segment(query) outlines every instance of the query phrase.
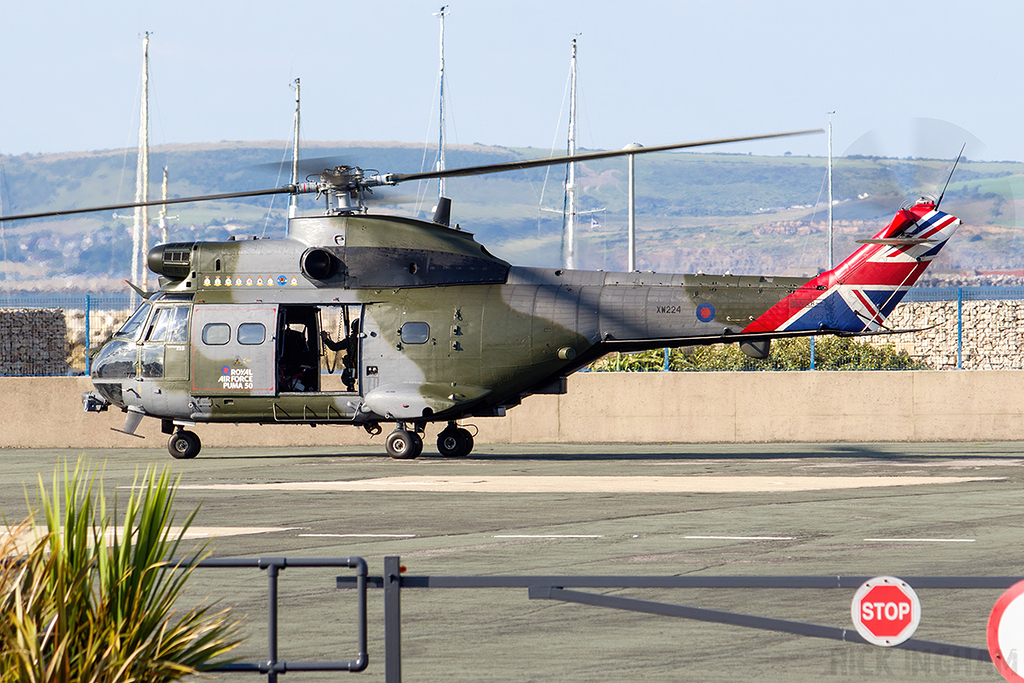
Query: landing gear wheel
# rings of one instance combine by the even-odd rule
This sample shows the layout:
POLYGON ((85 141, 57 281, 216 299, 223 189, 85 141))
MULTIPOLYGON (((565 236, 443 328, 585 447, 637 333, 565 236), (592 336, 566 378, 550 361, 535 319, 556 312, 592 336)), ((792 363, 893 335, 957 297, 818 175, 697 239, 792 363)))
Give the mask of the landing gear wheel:
POLYGON ((394 459, 413 459, 417 457, 422 449, 422 441, 415 433, 397 429, 387 436, 385 445, 388 455, 394 459))
POLYGON ((449 426, 437 435, 437 447, 440 454, 444 456, 453 457, 466 457, 472 450, 474 445, 474 441, 471 433, 466 429, 449 426))
POLYGON ((422 453, 423 447, 423 442, 422 438, 419 433, 414 432, 410 432, 414 453, 411 457, 414 458, 418 457, 422 453))
POLYGON ((168 443, 168 450, 171 456, 177 459, 193 459, 198 455, 201 449, 201 442, 198 436, 192 432, 184 430, 180 430, 170 436, 168 443))

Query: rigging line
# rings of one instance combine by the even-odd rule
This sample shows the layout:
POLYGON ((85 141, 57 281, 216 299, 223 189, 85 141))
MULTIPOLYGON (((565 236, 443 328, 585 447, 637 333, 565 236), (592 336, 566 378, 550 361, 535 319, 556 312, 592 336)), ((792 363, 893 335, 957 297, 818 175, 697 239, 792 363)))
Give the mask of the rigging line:
MULTIPOLYGON (((285 161, 292 143, 290 141, 286 141, 279 166, 278 174, 276 179, 275 186, 280 186, 280 181, 284 168, 285 161)), ((263 230, 261 234, 261 238, 265 236, 276 196, 271 194, 271 200, 265 218, 263 230)))
MULTIPOLYGON (((415 213, 418 216, 422 210, 422 205, 425 200, 429 184, 428 180, 421 180, 417 182, 415 213)), ((431 107, 428 119, 427 128, 423 145, 423 156, 421 162, 421 172, 426 172, 426 167, 427 149, 429 144, 430 134, 430 129, 433 123, 433 107, 431 107)), ((431 99, 431 103, 437 101, 441 77, 439 73, 435 82, 435 89, 431 99)))
POLYGON ((140 73, 135 97, 133 103, 132 113, 130 120, 129 129, 123 153, 122 168, 117 195, 117 204, 122 203, 122 193, 125 182, 125 174, 127 166, 127 157, 131 148, 130 146, 133 131, 138 129, 136 114, 140 109, 134 105, 141 100, 142 83, 143 75, 140 73))
POLYGON ((460 144, 457 129, 457 124, 454 119, 454 114, 451 103, 451 88, 450 79, 446 78, 445 83, 445 116, 446 126, 450 119, 455 135, 454 134, 456 147, 460 144))
MULTIPOLYGON (((571 70, 569 71, 563 92, 563 99, 561 103, 558 119, 556 123, 556 128, 554 133, 549 157, 555 156, 557 142, 560 131, 561 121, 563 116, 571 85, 571 70)), ((539 204, 539 208, 543 211, 544 196, 552 166, 546 166, 545 171, 544 180, 542 186, 539 204)), ((541 237, 541 230, 542 214, 538 214, 537 224, 538 236, 541 237)))
MULTIPOLYGON (((810 223, 813 224, 816 217, 818 205, 819 205, 827 180, 828 171, 827 168, 823 175, 821 185, 819 189, 819 194, 814 205, 810 220, 810 223)), ((809 229, 807 238, 804 240, 800 256, 800 262, 802 263, 807 251, 807 244, 812 238, 812 234, 809 229)))

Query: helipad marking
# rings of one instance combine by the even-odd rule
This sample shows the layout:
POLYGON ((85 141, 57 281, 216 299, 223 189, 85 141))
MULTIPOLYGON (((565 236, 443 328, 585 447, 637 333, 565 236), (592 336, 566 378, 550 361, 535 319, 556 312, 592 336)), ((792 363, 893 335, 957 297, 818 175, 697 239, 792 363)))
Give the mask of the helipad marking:
POLYGON ((604 538, 604 535, 587 535, 581 534, 577 535, 567 534, 545 534, 531 535, 524 534, 520 535, 493 535, 492 538, 526 538, 549 539, 585 539, 604 538))
MULTIPOLYGON (((234 536, 242 535, 261 534, 277 532, 290 531, 297 527, 210 527, 191 526, 186 531, 183 538, 188 539, 234 536)), ((172 537, 181 531, 179 529, 173 528, 171 532, 172 537)))
MULTIPOLYGON (((182 527, 168 527, 168 536, 173 539, 180 536, 183 540, 190 540, 219 537, 262 534, 295 530, 297 527, 237 527, 215 526, 191 526, 182 534, 182 527)), ((24 551, 37 531, 30 528, 23 531, 14 542, 14 546, 19 550, 24 551)), ((108 542, 113 540, 115 533, 119 539, 124 540, 124 527, 107 528, 104 539, 108 542)), ((0 531, 0 542, 4 541, 9 535, 7 531, 0 531)))
POLYGON ((765 476, 589 476, 580 475, 558 476, 509 476, 386 477, 340 481, 324 481, 204 484, 180 485, 178 489, 214 491, 347 492, 417 492, 552 493, 720 493, 787 492, 879 487, 930 485, 1002 480, 1003 477, 856 476, 849 477, 811 476, 769 477, 765 476))
POLYGON ((795 537, 789 536, 729 536, 707 535, 689 535, 684 537, 685 539, 698 540, 794 540, 795 537))
POLYGON ((976 539, 970 538, 894 538, 865 538, 864 541, 869 542, 919 542, 926 543, 930 542, 939 543, 965 543, 976 542, 976 539))
POLYGON ((306 533, 297 535, 300 537, 320 537, 343 538, 415 538, 418 534, 356 534, 352 533, 348 534, 318 533, 306 533))

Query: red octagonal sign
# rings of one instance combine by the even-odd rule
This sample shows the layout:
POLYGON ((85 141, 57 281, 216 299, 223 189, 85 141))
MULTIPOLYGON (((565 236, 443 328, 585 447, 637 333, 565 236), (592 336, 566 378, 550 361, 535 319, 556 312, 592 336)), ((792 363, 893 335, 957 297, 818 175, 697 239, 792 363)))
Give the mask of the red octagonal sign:
POLYGON ((890 647, 900 644, 911 637, 920 623, 921 611, 919 599, 914 591, 906 582, 891 576, 881 576, 869 580, 860 586, 853 599, 851 607, 851 617, 858 633, 871 644, 890 647))

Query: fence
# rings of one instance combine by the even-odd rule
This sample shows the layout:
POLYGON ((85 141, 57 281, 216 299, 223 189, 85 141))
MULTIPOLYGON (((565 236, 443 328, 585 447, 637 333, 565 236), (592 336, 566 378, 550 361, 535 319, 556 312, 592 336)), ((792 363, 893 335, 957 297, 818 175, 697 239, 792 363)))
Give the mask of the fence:
MULTIPOLYGON (((921 331, 864 338, 877 353, 867 354, 864 345, 841 344, 828 337, 777 341, 773 346, 785 353, 763 362, 743 356, 733 344, 723 350, 703 349, 696 355, 689 349, 666 350, 633 355, 614 355, 595 365, 594 370, 680 370, 947 369, 1024 369, 1024 287, 969 287, 923 288, 913 288, 887 321, 888 328, 921 331)), ((134 307, 131 294, 106 294, 0 296, 0 311, 60 310, 64 316, 66 339, 52 339, 54 326, 30 321, 11 326, 0 316, 0 376, 35 376, 74 375, 88 372, 85 350, 104 342, 127 318, 134 307), (57 350, 43 353, 47 339, 57 350)))
POLYGON ((14 315, 0 318, 0 347, 4 353, 0 354, 0 376, 43 376, 84 374, 87 370, 86 349, 99 345, 112 334, 128 318, 134 307, 131 294, 105 294, 0 296, 0 311, 13 313, 21 312, 27 315, 14 315), (51 339, 53 326, 30 314, 41 310, 60 311, 64 317, 65 339, 51 339), (41 352, 48 348, 47 342, 59 349, 56 362, 50 357, 55 354, 41 352))
POLYGON ((735 344, 683 349, 668 349, 629 355, 614 354, 596 363, 593 369, 602 371, 768 370, 872 370, 934 369, 1011 370, 1024 368, 1024 287, 966 287, 918 288, 912 289, 886 321, 889 330, 918 330, 894 335, 880 335, 857 338, 813 337, 773 341, 771 357, 765 360, 752 359, 741 353, 735 344))

